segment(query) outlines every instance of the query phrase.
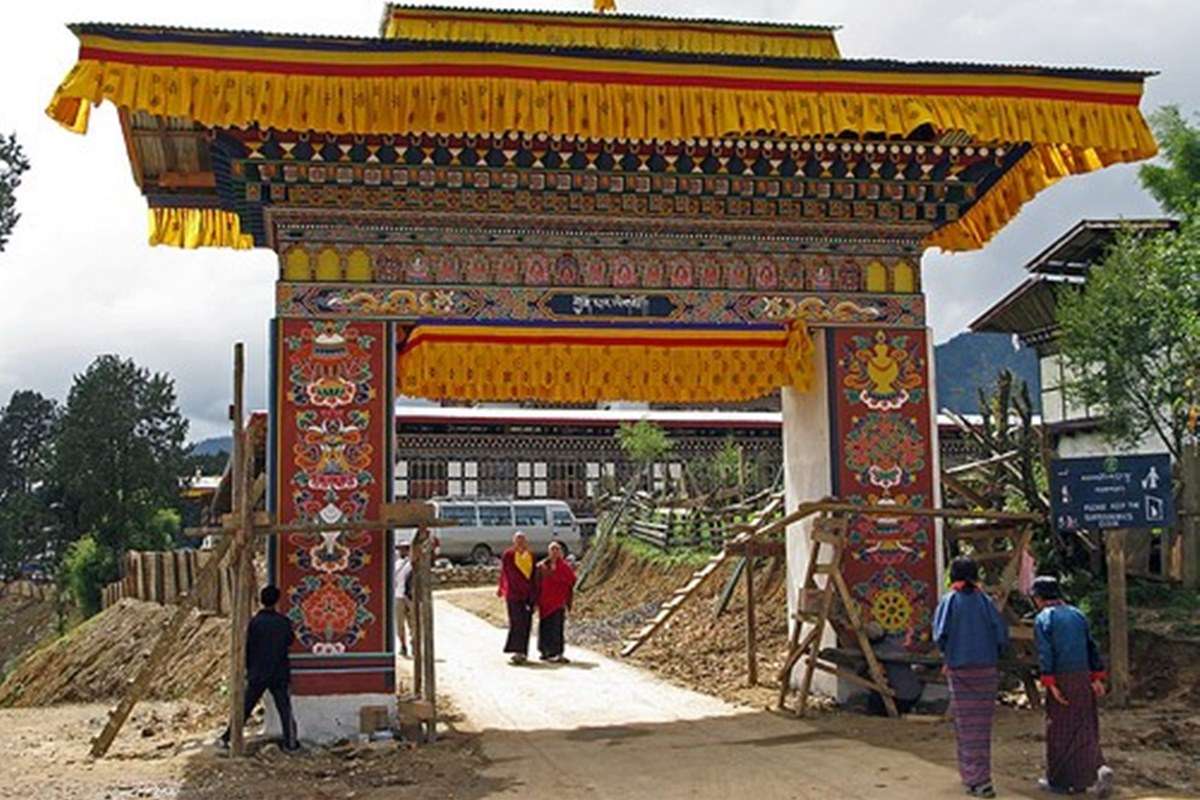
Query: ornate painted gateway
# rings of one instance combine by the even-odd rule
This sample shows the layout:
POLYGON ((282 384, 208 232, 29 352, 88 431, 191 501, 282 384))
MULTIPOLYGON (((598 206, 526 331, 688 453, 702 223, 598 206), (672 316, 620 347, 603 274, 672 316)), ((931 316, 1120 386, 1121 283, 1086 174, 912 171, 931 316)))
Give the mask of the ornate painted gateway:
MULTIPOLYGON (((939 502, 930 349, 919 270, 925 248, 978 249, 1036 193, 1062 177, 1152 156, 1156 146, 1138 109, 1145 73, 840 59, 830 28, 590 14, 494 12, 391 6, 379 38, 342 38, 113 25, 73 25, 81 44, 78 63, 54 95, 47 113, 72 131, 86 130, 90 106, 106 100, 117 106, 136 180, 149 202, 151 244, 273 249, 279 262, 273 343, 274 401, 271 417, 271 502, 282 520, 365 520, 391 493, 393 395, 456 400, 725 402, 746 400, 783 389, 790 503, 830 493, 856 501, 927 505, 939 502)), ((298 631, 295 688, 302 725, 335 696, 385 695, 394 688, 388 533, 282 537, 272 549, 272 567, 298 631)), ((939 530, 923 521, 856 520, 849 582, 872 619, 925 638, 939 588, 939 530)))

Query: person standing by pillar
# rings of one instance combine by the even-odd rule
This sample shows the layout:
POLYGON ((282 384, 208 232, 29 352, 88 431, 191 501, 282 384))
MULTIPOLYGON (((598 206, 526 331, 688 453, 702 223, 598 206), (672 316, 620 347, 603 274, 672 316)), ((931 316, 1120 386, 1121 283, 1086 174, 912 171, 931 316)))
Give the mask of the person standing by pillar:
POLYGON ((527 662, 533 610, 536 599, 536 592, 534 572, 535 560, 524 533, 518 532, 513 535, 513 545, 502 554, 498 593, 506 602, 509 626, 504 652, 511 654, 510 663, 520 665, 527 662))
POLYGON ((960 556, 951 563, 951 591, 941 598, 935 614, 933 636, 944 658, 944 669, 949 685, 960 775, 969 795, 988 798, 996 796, 991 777, 990 743, 999 681, 998 660, 1008 643, 1008 627, 989 596, 978 588, 978 564, 970 558, 960 556))
POLYGON ((573 600, 573 590, 576 580, 574 571, 563 556, 562 545, 558 542, 550 542, 548 557, 538 564, 536 579, 538 612, 539 616, 538 644, 541 660, 556 663, 569 663, 563 653, 565 648, 564 632, 565 618, 573 600))
POLYGON ((398 545, 397 562, 394 579, 394 611, 397 640, 400 655, 407 658, 409 654, 409 630, 412 626, 412 582, 411 543, 403 542, 398 545))
POLYGON ((1063 601, 1057 578, 1039 575, 1033 582, 1033 596, 1039 611, 1033 624, 1042 682, 1048 693, 1045 704, 1047 765, 1046 776, 1038 782, 1041 788, 1057 793, 1072 794, 1090 790, 1098 797, 1109 797, 1113 791, 1114 771, 1105 763, 1100 744, 1097 700, 1105 694, 1104 681, 1106 677, 1097 646, 1091 635, 1086 617, 1077 608, 1063 601))
MULTIPOLYGON (((268 584, 260 592, 261 608, 249 622, 246 640, 246 666, 247 684, 244 703, 244 719, 247 719, 265 692, 270 692, 280 719, 284 750, 293 751, 298 748, 289 692, 290 676, 289 648, 295 638, 291 621, 275 609, 282 593, 277 587, 268 584)), ((222 745, 228 747, 230 731, 227 727, 221 738, 222 745)))

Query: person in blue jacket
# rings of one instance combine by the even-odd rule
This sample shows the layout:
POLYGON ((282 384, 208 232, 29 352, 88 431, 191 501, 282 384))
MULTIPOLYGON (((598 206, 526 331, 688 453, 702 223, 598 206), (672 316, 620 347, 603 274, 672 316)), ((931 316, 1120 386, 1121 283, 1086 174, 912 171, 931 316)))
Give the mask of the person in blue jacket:
POLYGON ((971 558, 961 557, 953 561, 950 569, 951 591, 942 597, 935 613, 933 635, 944 659, 944 671, 948 680, 956 739, 959 772, 968 794, 980 797, 996 797, 991 776, 990 745, 996 698, 999 686, 998 662, 1009 641, 1008 626, 999 613, 990 597, 978 587, 978 565, 971 558))
POLYGON ((1051 576, 1039 576, 1033 582, 1033 596, 1039 610, 1034 622, 1034 632, 1042 683, 1046 687, 1048 696, 1045 702, 1047 766, 1046 777, 1039 782, 1043 789, 1061 793, 1078 793, 1091 789, 1096 796, 1107 797, 1112 793, 1115 772, 1106 765, 1100 746, 1097 700, 1104 695, 1106 674, 1095 642, 1091 636, 1087 619, 1077 608, 1064 602, 1058 580, 1051 576))

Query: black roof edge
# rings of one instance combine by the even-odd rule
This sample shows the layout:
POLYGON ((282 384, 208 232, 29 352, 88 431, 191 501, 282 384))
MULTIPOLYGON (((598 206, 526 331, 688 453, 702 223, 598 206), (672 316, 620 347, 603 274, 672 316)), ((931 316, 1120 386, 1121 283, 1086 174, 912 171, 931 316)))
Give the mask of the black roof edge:
POLYGON ((1082 219, 1048 245, 1025 264, 1024 269, 1028 272, 1036 272, 1040 267, 1053 260, 1056 253, 1063 249, 1080 234, 1092 230, 1112 230, 1126 227, 1145 230, 1159 229, 1164 230, 1172 230, 1178 226, 1178 221, 1168 217, 1158 217, 1156 218, 1126 218, 1082 219))
POLYGON ((580 11, 563 11, 543 9, 531 10, 512 8, 503 9, 476 7, 460 7, 435 4, 387 2, 385 7, 383 20, 380 31, 382 35, 394 10, 401 9, 454 12, 499 16, 510 15, 579 18, 600 18, 622 20, 726 25, 735 27, 740 26, 768 27, 783 30, 835 31, 841 30, 843 26, 812 23, 798 23, 756 20, 734 20, 709 17, 676 17, 665 15, 618 13, 606 13, 602 15, 596 12, 580 11))

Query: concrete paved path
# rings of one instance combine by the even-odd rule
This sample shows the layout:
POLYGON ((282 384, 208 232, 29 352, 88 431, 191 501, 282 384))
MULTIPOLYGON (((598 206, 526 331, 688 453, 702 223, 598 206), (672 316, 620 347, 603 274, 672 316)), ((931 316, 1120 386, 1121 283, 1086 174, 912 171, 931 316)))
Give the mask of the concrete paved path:
MULTIPOLYGON (((891 800, 937 800, 963 797, 955 771, 902 749, 907 739, 945 735, 946 728, 917 720, 872 722, 896 726, 897 749, 881 748, 821 728, 821 724, 738 707, 666 683, 641 670, 585 650, 570 648, 573 665, 510 667, 501 651, 505 632, 440 598, 435 602, 439 690, 452 698, 467 719, 467 728, 481 731, 483 752, 492 761, 485 773, 491 786, 486 797, 571 798, 719 798, 725 800, 884 798, 891 800)), ((999 786, 1003 797, 1029 797, 1015 787, 999 786)))

